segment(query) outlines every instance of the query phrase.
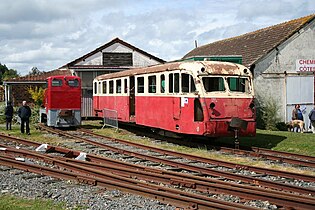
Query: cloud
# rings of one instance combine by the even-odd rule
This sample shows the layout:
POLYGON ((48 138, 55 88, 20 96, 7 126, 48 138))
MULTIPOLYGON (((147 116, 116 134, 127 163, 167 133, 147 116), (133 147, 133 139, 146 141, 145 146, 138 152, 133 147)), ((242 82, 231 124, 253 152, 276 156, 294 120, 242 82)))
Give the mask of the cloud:
POLYGON ((283 0, 275 1, 267 0, 263 1, 259 0, 246 1, 242 0, 229 1, 225 0, 174 0, 170 1, 164 0, 155 1, 135 0, 126 1, 120 0, 56 0, 52 1, 42 0, 16 0, 12 1, 2 1, 0 5, 0 62, 11 68, 17 69, 20 73, 25 74, 33 67, 46 71, 57 68, 91 51, 117 37, 149 53, 166 60, 179 59, 194 47, 194 41, 198 40, 199 46, 217 40, 235 36, 267 26, 280 23, 287 20, 304 16, 315 12, 315 1, 299 0, 283 0))

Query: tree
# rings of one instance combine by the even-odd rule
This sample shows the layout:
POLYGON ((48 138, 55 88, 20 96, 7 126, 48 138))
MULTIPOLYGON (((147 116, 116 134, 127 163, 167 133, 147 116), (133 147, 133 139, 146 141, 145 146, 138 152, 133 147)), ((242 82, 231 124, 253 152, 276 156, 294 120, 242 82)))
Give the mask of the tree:
POLYGON ((2 80, 6 80, 14 78, 16 78, 20 77, 20 74, 16 71, 18 70, 10 69, 6 71, 5 71, 3 75, 2 76, 2 80))
POLYGON ((30 77, 32 75, 39 75, 43 73, 44 72, 42 72, 36 67, 32 67, 32 68, 29 73, 30 77))
POLYGON ((20 77, 19 72, 18 74, 17 70, 12 69, 8 69, 6 65, 4 63, 3 66, 0 62, 0 82, 1 86, 3 84, 3 80, 5 80, 13 78, 20 77))
POLYGON ((37 106, 41 106, 43 103, 44 99, 45 89, 44 89, 41 87, 33 87, 35 88, 29 87, 28 90, 28 92, 31 96, 34 101, 34 102, 37 106))

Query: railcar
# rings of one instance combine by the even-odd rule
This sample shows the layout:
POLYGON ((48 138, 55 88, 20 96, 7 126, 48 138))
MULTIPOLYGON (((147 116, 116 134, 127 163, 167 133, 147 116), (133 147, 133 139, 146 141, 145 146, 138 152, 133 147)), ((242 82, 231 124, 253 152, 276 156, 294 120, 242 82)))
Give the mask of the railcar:
POLYGON ((254 136, 256 133, 254 94, 252 75, 249 69, 242 65, 228 62, 208 61, 187 61, 183 62, 176 62, 163 64, 144 68, 140 68, 102 75, 95 78, 93 82, 93 103, 95 116, 98 116, 106 118, 104 110, 114 110, 117 114, 117 119, 119 122, 130 123, 151 128, 159 131, 175 133, 180 135, 184 134, 211 137, 233 136, 237 130, 238 135, 247 136, 254 136))
POLYGON ((44 100, 44 109, 40 109, 40 122, 45 123, 49 126, 56 127, 70 127, 79 126, 81 123, 81 81, 80 77, 74 76, 65 76, 61 75, 59 76, 52 76, 47 78, 46 82, 46 86, 44 100))

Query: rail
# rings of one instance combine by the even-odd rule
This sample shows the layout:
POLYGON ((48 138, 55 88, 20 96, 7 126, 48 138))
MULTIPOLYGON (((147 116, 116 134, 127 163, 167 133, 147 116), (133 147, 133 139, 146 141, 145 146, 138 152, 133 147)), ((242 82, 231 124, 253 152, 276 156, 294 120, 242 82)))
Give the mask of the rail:
MULTIPOLYGON (((108 162, 104 163, 96 163, 71 159, 81 152, 58 147, 48 146, 46 153, 60 151, 66 155, 63 159, 62 157, 54 158, 49 155, 45 155, 30 151, 10 147, 0 144, 1 152, 12 157, 14 155, 37 159, 45 160, 45 162, 51 163, 61 168, 77 172, 76 177, 68 177, 67 174, 60 174, 61 178, 71 179, 75 179, 83 183, 94 185, 99 185, 99 179, 105 179, 114 184, 110 187, 117 187, 117 182, 123 185, 125 191, 125 188, 130 183, 138 188, 139 183, 133 180, 129 180, 130 177, 137 177, 137 179, 146 180, 151 182, 178 185, 182 187, 187 187, 206 192, 216 192, 236 195, 248 199, 266 199, 281 206, 290 207, 298 207, 302 209, 311 209, 315 202, 315 198, 296 195, 283 192, 277 192, 261 188, 231 183, 227 183, 223 181, 215 180, 216 183, 212 183, 211 179, 179 173, 171 172, 165 172, 161 170, 144 167, 117 161, 102 157, 101 159, 108 162), (116 161, 120 166, 114 164, 116 161)), ((170 201, 181 207, 189 205, 190 208, 202 208, 206 204, 194 203, 182 203, 182 200, 178 201, 170 201)), ((196 198, 196 196, 186 194, 181 191, 171 190, 174 195, 189 196, 189 198, 196 198)), ((56 176, 56 173, 41 168, 38 172, 51 176, 56 176)), ((169 190, 153 185, 149 185, 149 189, 157 189, 159 191, 168 192, 169 190)), ((31 171, 27 166, 18 169, 31 171)), ((240 206, 229 203, 234 209, 240 206)), ((197 195, 197 199, 202 200, 203 198, 197 195)), ((141 181, 140 187, 144 184, 141 181)), ((92 160, 90 156, 86 158, 92 160)), ((219 209, 219 205, 214 207, 219 209)), ((134 193, 133 188, 130 192, 134 193)), ((140 194, 143 193, 140 188, 140 194)), ((36 144, 28 143, 35 146, 36 144)), ((167 197, 167 200, 172 199, 167 197)), ((119 185, 118 188, 123 187, 119 185)), ((0 163, 2 163, 0 157, 0 163)))

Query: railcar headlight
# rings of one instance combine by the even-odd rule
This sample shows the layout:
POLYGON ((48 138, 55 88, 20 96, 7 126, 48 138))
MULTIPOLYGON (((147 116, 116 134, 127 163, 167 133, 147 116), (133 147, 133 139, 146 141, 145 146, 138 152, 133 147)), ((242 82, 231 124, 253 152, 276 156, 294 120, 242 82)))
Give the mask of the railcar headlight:
POLYGON ((246 75, 248 73, 248 69, 245 68, 243 71, 246 75))
POLYGON ((205 73, 205 68, 203 66, 201 69, 202 74, 204 71, 205 73))
POLYGON ((212 102, 210 105, 210 109, 214 109, 215 105, 216 104, 212 102))

